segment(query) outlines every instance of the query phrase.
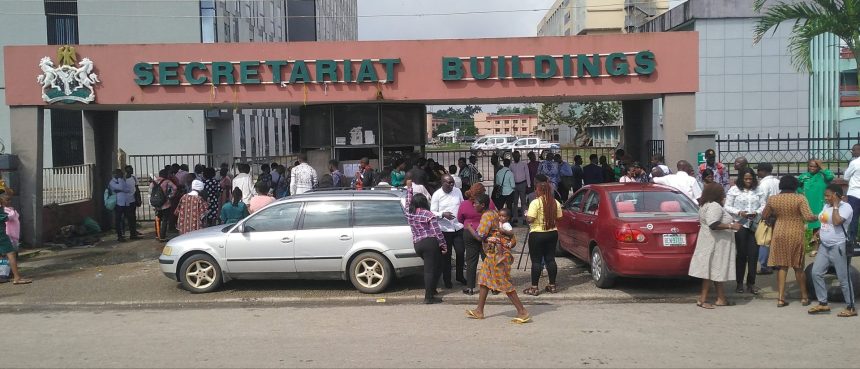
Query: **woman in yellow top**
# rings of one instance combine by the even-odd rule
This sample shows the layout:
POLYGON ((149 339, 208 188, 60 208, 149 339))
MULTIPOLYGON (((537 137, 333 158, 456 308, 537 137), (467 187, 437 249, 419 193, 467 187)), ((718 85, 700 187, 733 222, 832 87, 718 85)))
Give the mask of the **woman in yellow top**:
POLYGON ((540 295, 539 281, 544 264, 548 272, 549 284, 545 289, 549 293, 557 292, 556 284, 557 270, 555 259, 556 247, 558 240, 556 221, 563 216, 560 202, 554 199, 551 185, 547 182, 541 182, 536 184, 536 198, 530 203, 526 216, 526 220, 530 224, 529 245, 529 256, 532 262, 531 275, 531 286, 523 291, 524 294, 535 296, 540 295))

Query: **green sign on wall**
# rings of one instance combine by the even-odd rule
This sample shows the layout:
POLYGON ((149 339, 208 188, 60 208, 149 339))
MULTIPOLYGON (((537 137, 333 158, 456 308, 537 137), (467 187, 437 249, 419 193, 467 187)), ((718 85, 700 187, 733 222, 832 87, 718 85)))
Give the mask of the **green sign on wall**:
POLYGON ((155 63, 140 62, 134 65, 135 82, 140 86, 158 85, 173 86, 185 84, 194 85, 212 84, 219 85, 233 85, 286 84, 336 82, 357 83, 395 82, 396 78, 395 66, 401 63, 399 58, 390 58, 386 59, 338 60, 327 60, 323 59, 310 61, 298 60, 245 61, 235 62, 220 61, 206 62, 184 62, 166 61, 155 63), (271 78, 265 81, 261 79, 260 73, 261 69, 269 69, 271 78), (381 65, 384 72, 381 79, 376 67, 381 65), (312 65, 314 73, 309 69, 312 65))
POLYGON ((656 62, 654 53, 650 51, 642 51, 632 54, 634 61, 632 65, 628 58, 628 53, 617 52, 608 54, 586 54, 553 56, 549 55, 537 55, 533 57, 509 56, 490 56, 462 58, 458 57, 443 57, 442 62, 442 79, 446 81, 454 81, 463 80, 468 69, 468 73, 474 80, 499 79, 547 79, 557 77, 570 78, 589 77, 637 75, 649 75, 655 72, 656 62), (601 75, 602 71, 606 71, 606 75, 601 75), (526 72, 525 70, 533 71, 533 73, 526 72))

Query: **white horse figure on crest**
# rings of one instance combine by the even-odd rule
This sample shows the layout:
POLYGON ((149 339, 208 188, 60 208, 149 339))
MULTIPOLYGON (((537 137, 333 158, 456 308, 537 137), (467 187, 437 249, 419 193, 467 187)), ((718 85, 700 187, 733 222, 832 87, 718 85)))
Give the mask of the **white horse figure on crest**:
POLYGON ((54 68, 53 63, 49 57, 43 57, 40 61, 39 66, 43 73, 42 75, 37 76, 37 83, 41 84, 43 90, 48 87, 54 88, 58 90, 62 90, 56 83, 57 75, 54 68))
POLYGON ((78 63, 79 67, 76 72, 74 78, 78 85, 73 89, 76 90, 83 88, 86 88, 93 92, 93 84, 100 82, 100 81, 96 73, 92 73, 93 67, 93 62, 88 58, 84 58, 78 63))

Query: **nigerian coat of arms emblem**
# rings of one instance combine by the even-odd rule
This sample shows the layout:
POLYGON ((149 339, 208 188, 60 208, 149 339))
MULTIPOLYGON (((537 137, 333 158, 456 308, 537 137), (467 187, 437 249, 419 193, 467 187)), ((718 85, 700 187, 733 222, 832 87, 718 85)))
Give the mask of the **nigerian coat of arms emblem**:
POLYGON ((37 76, 37 83, 42 87, 42 99, 49 104, 58 102, 67 103, 82 103, 87 104, 95 101, 95 93, 93 86, 100 82, 97 74, 93 73, 94 67, 93 61, 85 57, 78 61, 74 47, 68 46, 61 46, 57 53, 59 66, 55 67, 54 62, 47 56, 42 58, 38 64, 43 73, 37 76))

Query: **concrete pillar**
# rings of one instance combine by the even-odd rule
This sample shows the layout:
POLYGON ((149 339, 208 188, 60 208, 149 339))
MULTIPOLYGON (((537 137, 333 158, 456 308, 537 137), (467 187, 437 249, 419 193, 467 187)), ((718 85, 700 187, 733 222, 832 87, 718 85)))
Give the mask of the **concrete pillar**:
POLYGON ((14 188, 20 200, 21 226, 21 240, 29 245, 40 246, 43 241, 41 232, 42 228, 43 193, 43 173, 44 109, 36 107, 10 107, 10 117, 12 152, 19 157, 20 163, 18 167, 19 179, 19 188, 14 188))
POLYGON ((663 122, 665 145, 664 149, 666 162, 672 168, 678 160, 686 160, 692 163, 695 162, 696 157, 690 157, 688 150, 688 133, 694 131, 696 126, 695 117, 695 94, 670 94, 663 97, 663 122))
POLYGON ((622 146, 629 157, 645 165, 650 159, 650 148, 648 144, 652 137, 653 127, 652 100, 630 100, 622 102, 623 119, 622 146))
POLYGON ((85 111, 83 122, 85 162, 95 164, 93 176, 93 201, 95 205, 97 219, 104 229, 109 229, 113 222, 113 216, 104 208, 103 193, 112 175, 112 171, 120 166, 117 159, 118 143, 118 111, 85 111), (88 152, 92 157, 92 161, 86 160, 88 152))

